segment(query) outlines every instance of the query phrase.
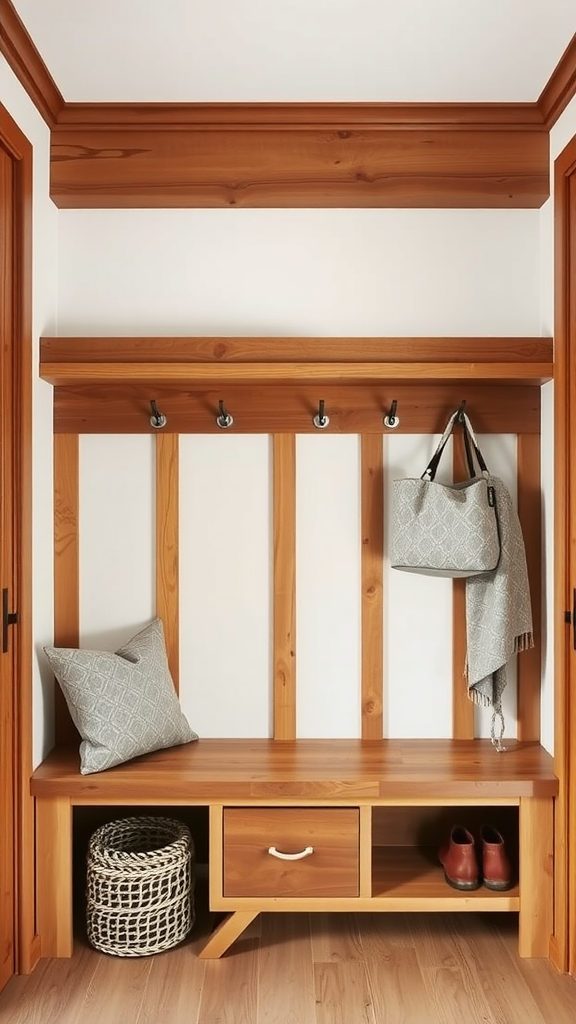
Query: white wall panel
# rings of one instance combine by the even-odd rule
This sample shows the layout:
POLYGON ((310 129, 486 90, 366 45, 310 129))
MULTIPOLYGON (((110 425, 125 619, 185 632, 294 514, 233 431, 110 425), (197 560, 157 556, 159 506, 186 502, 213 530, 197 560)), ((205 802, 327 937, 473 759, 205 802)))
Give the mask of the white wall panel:
MULTIPOLYGON (((423 576, 392 569, 390 565, 390 531, 393 513, 392 482, 394 478, 421 476, 440 438, 423 435, 385 435, 385 533, 384 540, 385 560, 384 593, 385 616, 384 645, 385 707, 386 734, 391 737, 449 737, 452 733, 452 624, 451 581, 423 576)), ((450 479, 451 447, 449 443, 437 474, 437 480, 450 479)))
POLYGON ((154 527, 154 439, 148 435, 83 435, 80 439, 79 503, 80 507, 80 634, 82 647, 96 646, 115 650, 153 618, 155 612, 154 527))
POLYGON ((297 735, 303 737, 356 737, 360 735, 360 598, 360 439, 355 435, 302 435, 297 438, 296 508, 297 512, 296 565, 297 735))
POLYGON ((181 640, 180 691, 182 707, 191 724, 201 737, 265 737, 271 735, 271 538, 270 441, 267 435, 250 436, 225 433, 216 435, 187 435, 180 438, 180 636, 181 640))
POLYGON ((62 334, 299 335, 531 335, 539 332, 539 219, 537 210, 419 210, 372 209, 210 210, 59 210, 59 329, 62 334))

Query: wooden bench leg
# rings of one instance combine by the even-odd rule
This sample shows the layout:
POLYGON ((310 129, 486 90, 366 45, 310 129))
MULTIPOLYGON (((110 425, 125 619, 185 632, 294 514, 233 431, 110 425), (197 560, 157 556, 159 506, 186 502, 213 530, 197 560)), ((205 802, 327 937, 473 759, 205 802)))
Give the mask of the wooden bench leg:
POLYGON ((37 926, 40 937, 42 957, 71 957, 73 950, 73 920, 72 897, 73 884, 72 841, 72 810, 69 798, 36 799, 36 880, 37 926))
POLYGON ((217 927, 201 950, 198 955, 199 959, 216 959, 223 955, 226 951, 238 937, 258 915, 258 911, 243 912, 237 911, 227 916, 217 927))
POLYGON ((519 956, 524 957, 548 957, 550 940, 553 932, 553 799, 544 797, 521 798, 520 805, 519 828, 520 872, 519 956))

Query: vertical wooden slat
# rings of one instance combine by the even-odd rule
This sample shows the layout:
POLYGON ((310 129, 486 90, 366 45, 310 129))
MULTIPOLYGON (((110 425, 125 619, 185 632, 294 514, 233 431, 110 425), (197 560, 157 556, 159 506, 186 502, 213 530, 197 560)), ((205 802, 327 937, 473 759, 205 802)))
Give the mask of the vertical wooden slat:
POLYGON ((381 739, 383 735, 383 524, 383 440, 381 434, 363 434, 361 438, 361 568, 362 674, 362 687, 361 730, 363 739, 381 739))
MULTIPOLYGON (((70 434, 54 434, 54 641, 56 646, 75 647, 79 646, 80 619, 79 604, 79 436, 70 434)), ((78 742, 78 734, 73 724, 60 688, 55 685, 55 741, 60 744, 78 742)))
MULTIPOLYGON (((467 644, 466 635, 466 600, 464 579, 454 579, 453 584, 452 604, 453 608, 452 618, 453 622, 452 632, 453 698, 452 706, 453 728, 453 739, 474 739, 474 705, 468 697, 465 669, 467 644)), ((459 434, 460 427, 456 429, 453 450, 453 474, 455 480, 463 480, 469 475, 459 434)))
POLYGON ((541 677, 542 672, 540 639, 541 631, 542 571, 541 496, 540 473, 540 436, 532 434, 519 434, 518 439, 517 464, 518 512, 522 527, 526 552, 532 608, 534 640, 534 648, 520 653, 517 662, 518 694, 517 727, 518 739, 526 741, 540 741, 540 705, 541 677))
POLYGON ((179 692, 179 436, 173 433, 169 434, 158 433, 156 437, 156 615, 163 620, 168 661, 176 692, 179 692))
POLYGON ((274 562, 274 687, 273 734, 275 739, 293 739, 296 735, 296 680, 295 581, 296 511, 296 480, 295 435, 280 434, 273 437, 273 496, 274 562))

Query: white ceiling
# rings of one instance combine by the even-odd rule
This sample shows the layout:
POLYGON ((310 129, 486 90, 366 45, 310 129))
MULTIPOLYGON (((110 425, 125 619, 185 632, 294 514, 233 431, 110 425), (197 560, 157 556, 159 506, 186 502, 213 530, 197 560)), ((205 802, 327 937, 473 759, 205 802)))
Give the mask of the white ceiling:
POLYGON ((66 101, 89 102, 527 102, 536 101, 576 30, 576 0, 12 0, 66 101))

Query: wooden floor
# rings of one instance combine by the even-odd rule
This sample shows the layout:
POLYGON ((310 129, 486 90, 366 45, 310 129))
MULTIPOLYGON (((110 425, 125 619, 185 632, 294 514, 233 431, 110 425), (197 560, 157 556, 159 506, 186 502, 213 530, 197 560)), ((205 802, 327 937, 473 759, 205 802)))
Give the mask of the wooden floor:
POLYGON ((80 927, 72 960, 43 960, 31 976, 14 978, 0 996, 0 1024, 258 1024, 573 1024, 576 1019, 576 980, 557 974, 547 961, 519 959, 516 952, 517 926, 515 914, 262 914, 221 961, 199 961, 194 953, 214 922, 202 905, 201 892, 197 897, 197 922, 189 939, 176 949, 153 957, 130 960, 100 954, 88 946, 80 927))

